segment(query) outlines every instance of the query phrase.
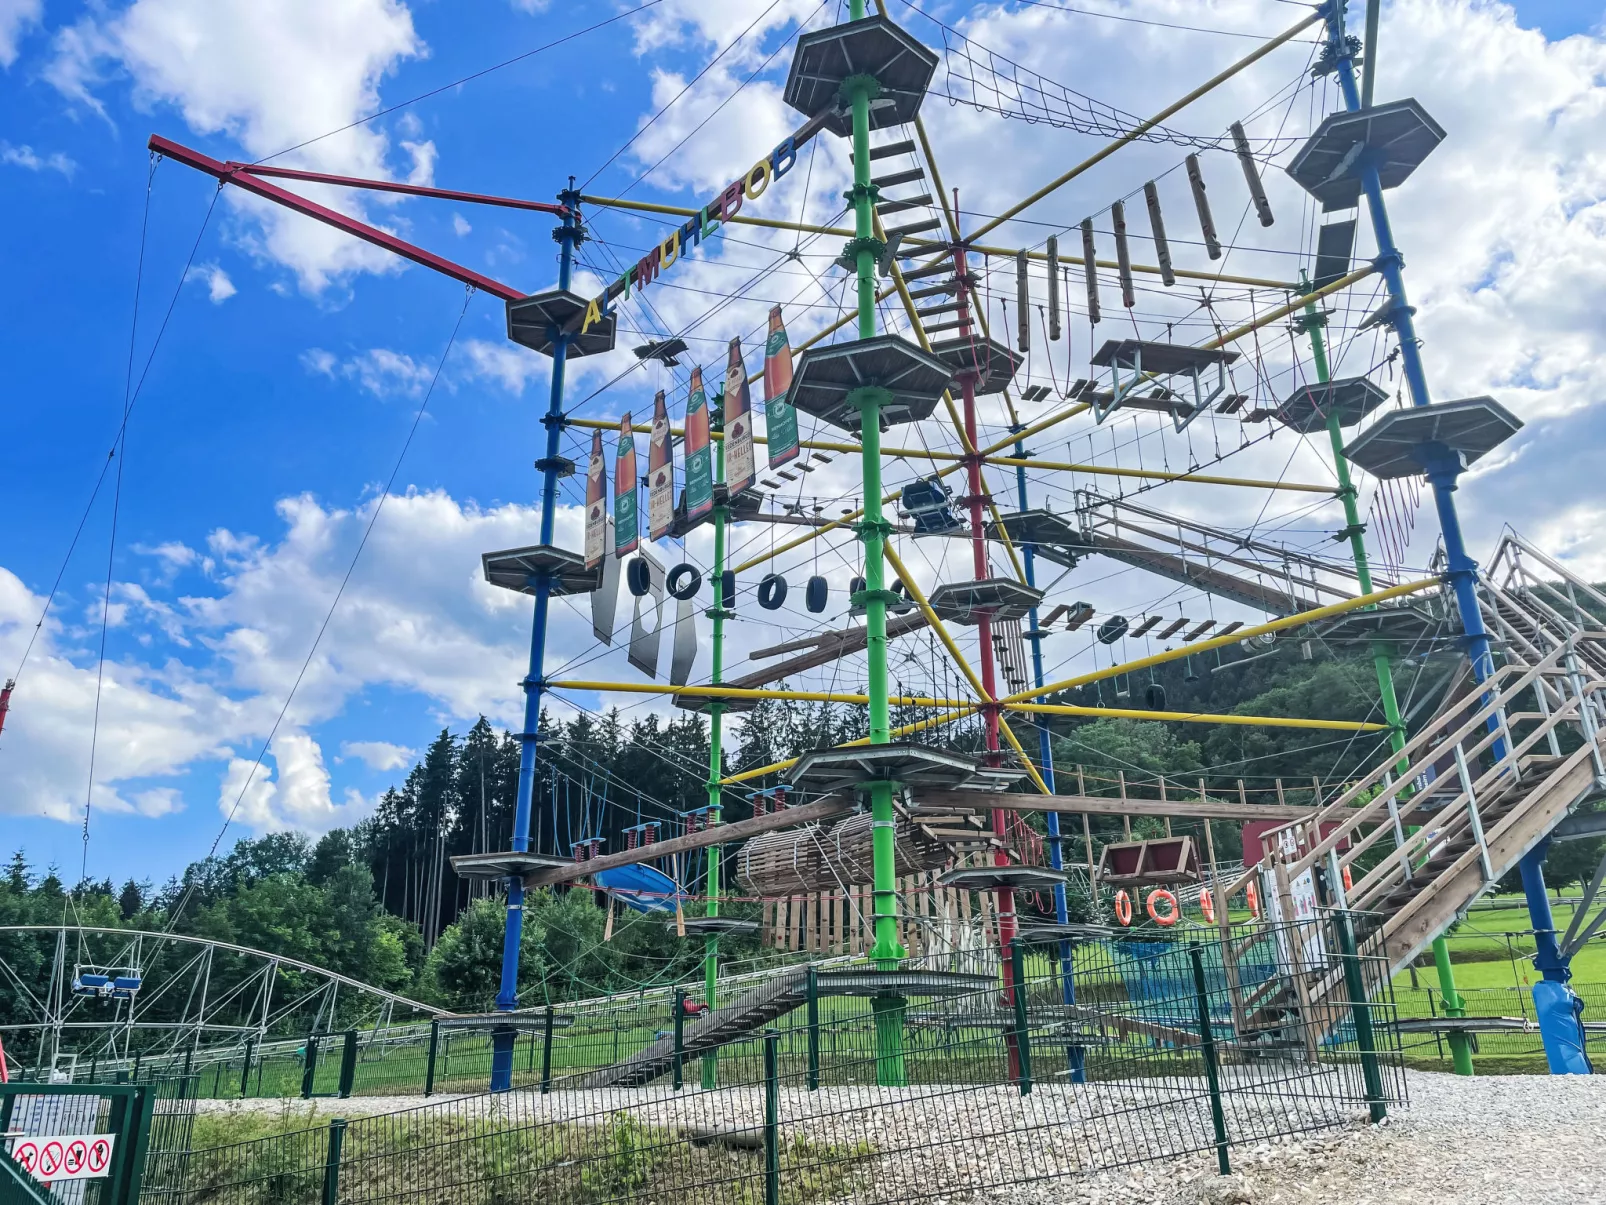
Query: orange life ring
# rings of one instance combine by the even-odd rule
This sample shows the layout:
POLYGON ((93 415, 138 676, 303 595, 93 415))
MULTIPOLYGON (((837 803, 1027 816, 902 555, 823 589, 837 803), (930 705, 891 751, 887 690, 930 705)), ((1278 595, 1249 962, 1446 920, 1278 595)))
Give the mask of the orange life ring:
POLYGON ((1350 866, 1346 864, 1341 869, 1341 876, 1346 894, 1353 892, 1353 884, 1351 870, 1350 866))
POLYGON ((1257 888, 1254 883, 1251 882, 1246 885, 1246 897, 1249 908, 1253 917, 1259 919, 1260 913, 1257 888))
POLYGON ((1200 893, 1200 905, 1204 920, 1208 923, 1215 923, 1216 915, 1212 897, 1212 890, 1207 888, 1200 893))
POLYGON ((1132 901, 1126 889, 1120 889, 1114 897, 1114 910, 1116 918, 1122 926, 1131 926, 1133 916, 1132 901))
POLYGON ((1146 910, 1149 917, 1154 923, 1163 927, 1169 927, 1175 924, 1180 917, 1181 912, 1177 897, 1170 891, 1162 888, 1151 892, 1147 897, 1146 910), (1161 915, 1156 906, 1156 901, 1164 901, 1170 906, 1166 915, 1161 915))

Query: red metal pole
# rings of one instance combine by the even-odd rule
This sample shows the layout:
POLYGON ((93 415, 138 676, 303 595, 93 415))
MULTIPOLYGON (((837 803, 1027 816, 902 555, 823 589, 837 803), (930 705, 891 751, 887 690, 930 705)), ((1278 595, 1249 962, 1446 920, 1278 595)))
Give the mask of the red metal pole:
POLYGON ((390 234, 255 177, 245 168, 218 161, 159 135, 152 135, 148 144, 151 151, 201 171, 215 178, 341 230, 355 237, 506 301, 520 300, 527 295, 507 285, 462 266, 390 234))
POLYGON ((568 208, 560 204, 438 188, 399 182, 337 175, 234 161, 230 160, 223 165, 228 171, 262 177, 282 178, 354 188, 532 211, 563 217, 568 213, 568 208))
MULTIPOLYGON (((982 515, 984 499, 980 459, 976 452, 980 447, 976 414, 975 385, 982 361, 978 356, 976 367, 959 373, 963 404, 963 420, 970 451, 966 458, 968 496, 974 576, 979 581, 989 577, 988 556, 982 515)), ((996 889, 1000 959, 1006 1005, 1014 1002, 1013 968, 1010 951, 1016 932, 1015 892, 1009 886, 996 889)), ((990 699, 998 699, 990 614, 983 612, 976 625, 980 649, 980 681, 990 699)), ((964 285, 967 269, 965 245, 959 243, 955 250, 959 330, 962 338, 972 338, 968 288, 964 285)), ((994 767, 1000 763, 1000 738, 999 713, 995 705, 983 709, 987 762, 994 767)), ((994 851, 994 865, 1007 866, 1010 862, 1005 843, 1008 833, 1008 815, 1002 807, 991 810, 992 829, 998 843, 994 851)), ((1012 1039, 1008 1043, 1010 1076, 1020 1078, 1019 1053, 1012 1039)))

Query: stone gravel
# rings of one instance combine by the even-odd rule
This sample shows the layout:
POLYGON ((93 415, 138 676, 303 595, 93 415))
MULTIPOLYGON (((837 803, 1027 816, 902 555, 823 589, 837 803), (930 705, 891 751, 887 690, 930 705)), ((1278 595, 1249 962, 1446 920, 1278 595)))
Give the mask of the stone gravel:
MULTIPOLYGON (((1230 1128, 1289 1128, 1324 1123, 1330 1128, 1232 1149, 1234 1176, 1217 1176, 1213 1153, 1164 1157, 1183 1146, 1209 1146, 1208 1112, 1164 1107, 1168 1090, 1141 1082, 1087 1085, 1045 1084, 1025 1099, 1008 1089, 829 1089, 781 1093, 782 1136, 841 1146, 867 1140, 887 1155, 874 1160, 874 1195, 882 1201, 925 1197, 937 1205, 1509 1205, 1595 1205, 1606 1200, 1606 1078, 1509 1076, 1470 1079, 1415 1071, 1406 1076, 1410 1103, 1374 1127, 1361 1115, 1338 1116, 1329 1106, 1252 1093, 1248 1083, 1227 1083, 1230 1128), (1102 1170, 1147 1155, 1157 1161, 1102 1170), (993 1180, 1048 1176, 999 1187, 993 1180)), ((539 1117, 576 1120, 624 1106, 647 1124, 752 1135, 763 1117, 761 1093, 740 1089, 701 1095, 648 1089, 434 1098, 432 1106, 462 1114, 492 1113, 511 1124, 539 1117)), ((418 1107, 419 1097, 320 1101, 308 1107, 281 1101, 202 1102, 208 1109, 305 1113, 310 1123, 418 1107)))

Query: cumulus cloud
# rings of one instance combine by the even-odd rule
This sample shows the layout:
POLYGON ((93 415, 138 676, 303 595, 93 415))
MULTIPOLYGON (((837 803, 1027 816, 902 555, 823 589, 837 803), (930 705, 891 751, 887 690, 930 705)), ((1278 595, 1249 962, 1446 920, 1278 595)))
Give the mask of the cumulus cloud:
POLYGON ((213 262, 194 265, 190 270, 188 278, 201 282, 206 286, 208 297, 212 304, 219 305, 235 295, 237 290, 226 271, 213 262))
POLYGON ((371 741, 344 741, 340 747, 341 759, 351 758, 361 761, 372 770, 382 772, 404 768, 416 757, 416 750, 389 742, 375 740, 371 741))
POLYGON ((300 360, 307 371, 330 378, 352 381, 365 391, 377 397, 401 396, 420 397, 434 374, 434 367, 416 361, 408 355, 386 348, 373 348, 343 359, 324 349, 313 348, 302 353, 300 360))
MULTIPOLYGON (((107 117, 103 93, 125 81, 139 106, 167 105, 177 110, 192 133, 239 146, 251 160, 278 153, 308 139, 320 139, 279 160, 284 164, 361 176, 394 177, 388 134, 373 124, 341 129, 378 108, 380 82, 401 63, 428 53, 401 0, 292 0, 267 6, 247 0, 136 0, 122 8, 97 9, 56 32, 53 56, 43 76, 73 102, 107 117)), ((247 218, 238 241, 264 259, 290 268, 306 291, 316 293, 354 272, 398 272, 401 263, 386 253, 262 201, 230 190, 228 202, 247 218)), ((434 144, 414 141, 401 147, 409 163, 402 176, 426 181, 433 176, 434 144)), ((310 187, 303 190, 324 204, 363 217, 361 202, 343 191, 310 187)))
POLYGON ((70 179, 78 168, 76 162, 63 152, 52 152, 42 155, 38 153, 29 145, 16 145, 0 140, 0 163, 36 172, 49 170, 57 172, 70 179))

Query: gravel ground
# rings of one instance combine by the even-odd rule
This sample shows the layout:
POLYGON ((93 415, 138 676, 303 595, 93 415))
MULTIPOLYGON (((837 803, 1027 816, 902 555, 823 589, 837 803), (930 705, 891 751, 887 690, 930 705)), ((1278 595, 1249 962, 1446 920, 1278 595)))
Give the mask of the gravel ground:
MULTIPOLYGON (((1209 1148, 1209 1118, 1184 1081, 1041 1086, 1025 1099, 1008 1089, 822 1089, 815 1093, 782 1091, 782 1136, 844 1147, 866 1141, 885 1154, 874 1162, 874 1196, 894 1201, 938 1191, 932 1205, 1571 1205, 1606 1201, 1606 1079, 1516 1076, 1467 1080, 1414 1071, 1408 1075, 1409 1104, 1378 1127, 1321 1101, 1323 1084, 1309 1084, 1310 1093, 1258 1092, 1245 1073, 1227 1083, 1230 1133, 1327 1124, 1334 1128, 1232 1148, 1234 1177, 1218 1177, 1211 1152, 1165 1156, 1189 1148, 1209 1148), (1102 1171, 1145 1155, 1157 1161, 1102 1171)), ((752 1134, 762 1118, 762 1096, 745 1089, 680 1095, 649 1089, 436 1099, 447 1112, 495 1113, 511 1123, 540 1116, 576 1119, 623 1107, 652 1125, 752 1134)), ((334 1114, 352 1117, 418 1106, 417 1097, 320 1101, 307 1111, 313 1124, 334 1114)), ((281 1112, 287 1101, 203 1102, 202 1108, 281 1112)))

